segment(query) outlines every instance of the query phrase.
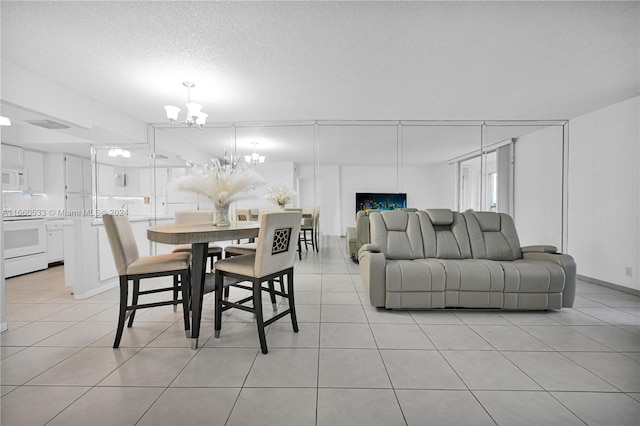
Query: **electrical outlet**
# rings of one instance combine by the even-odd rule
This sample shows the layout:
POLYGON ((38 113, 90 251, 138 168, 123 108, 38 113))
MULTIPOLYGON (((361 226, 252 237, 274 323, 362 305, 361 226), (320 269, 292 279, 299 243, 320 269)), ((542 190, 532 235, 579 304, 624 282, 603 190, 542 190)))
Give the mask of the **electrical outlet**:
POLYGON ((625 267, 625 276, 630 277, 632 277, 632 267, 625 267))

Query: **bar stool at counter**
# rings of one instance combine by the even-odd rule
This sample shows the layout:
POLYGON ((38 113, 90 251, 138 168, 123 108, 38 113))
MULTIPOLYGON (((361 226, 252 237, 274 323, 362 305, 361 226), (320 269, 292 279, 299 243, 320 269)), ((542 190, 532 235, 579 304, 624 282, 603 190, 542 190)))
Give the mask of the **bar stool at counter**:
POLYGON ((118 325, 113 348, 119 348, 125 322, 128 318, 127 327, 132 327, 137 309, 171 305, 182 303, 185 331, 190 330, 189 307, 190 283, 190 271, 191 253, 185 252, 140 257, 131 225, 127 216, 113 216, 105 213, 102 218, 109 241, 120 281, 120 304, 118 325), (140 280, 146 278, 161 277, 164 276, 173 276, 173 286, 140 290, 140 280), (139 296, 169 291, 173 292, 172 300, 148 303, 138 303, 139 296), (129 281, 133 281, 133 289, 131 305, 128 305, 129 287, 129 281), (182 299, 176 298, 179 290, 182 294, 182 299))
POLYGON ((295 308, 293 283, 294 277, 293 269, 298 235, 300 231, 301 213, 297 212, 273 212, 263 214, 260 219, 260 229, 255 253, 227 258, 216 262, 215 271, 215 338, 219 337, 222 324, 222 312, 232 308, 244 310, 255 314, 261 350, 265 355, 268 351, 265 334, 265 326, 289 314, 294 332, 298 332, 298 327, 295 308), (288 308, 265 321, 263 317, 262 300, 262 290, 270 293, 272 304, 275 304, 275 294, 288 299, 288 308), (251 295, 237 301, 223 300, 224 287, 233 286, 252 291, 251 295), (282 284, 286 276, 287 290, 277 291, 274 288, 274 280, 278 278, 282 284), (264 282, 268 282, 268 287, 262 287, 264 282), (242 284, 246 281, 250 281, 250 285, 242 284), (246 306, 247 302, 252 302, 252 306, 246 306))

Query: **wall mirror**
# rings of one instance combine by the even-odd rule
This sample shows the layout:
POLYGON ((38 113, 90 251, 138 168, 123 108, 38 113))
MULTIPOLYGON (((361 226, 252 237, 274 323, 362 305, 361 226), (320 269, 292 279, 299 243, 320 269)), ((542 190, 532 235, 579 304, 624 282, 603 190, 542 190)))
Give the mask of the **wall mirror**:
POLYGON ((237 210, 273 209, 279 206, 265 198, 268 188, 283 185, 296 193, 286 208, 312 208, 316 203, 315 177, 316 169, 316 150, 314 134, 314 123, 302 123, 236 124, 232 123, 206 127, 200 130, 194 128, 153 126, 150 128, 153 150, 156 195, 159 201, 156 206, 156 217, 173 217, 176 210, 191 209, 213 209, 213 204, 206 197, 177 190, 174 184, 177 178, 192 172, 191 164, 204 165, 215 157, 230 163, 240 158, 257 171, 265 180, 265 187, 251 192, 252 197, 232 203, 231 215, 237 210))
MULTIPOLYGON (((544 240, 562 246, 564 229, 565 178, 566 123, 561 121, 540 122, 426 121, 311 121, 272 123, 232 123, 209 126, 201 130, 158 125, 150 126, 151 136, 149 159, 150 186, 155 191, 150 197, 150 208, 157 217, 171 217, 176 209, 213 207, 204 197, 173 191, 171 181, 189 172, 189 162, 201 164, 214 157, 255 156, 252 166, 264 177, 267 187, 283 184, 298 194, 287 207, 302 208, 319 207, 322 212, 321 230, 324 235, 344 235, 346 228, 355 224, 355 193, 363 192, 407 193, 407 206, 419 208, 450 208, 457 211, 476 210, 506 212, 514 217, 524 244, 544 240)), ((264 198, 266 188, 256 192, 253 198, 235 203, 235 209, 264 209, 276 206, 264 198)))

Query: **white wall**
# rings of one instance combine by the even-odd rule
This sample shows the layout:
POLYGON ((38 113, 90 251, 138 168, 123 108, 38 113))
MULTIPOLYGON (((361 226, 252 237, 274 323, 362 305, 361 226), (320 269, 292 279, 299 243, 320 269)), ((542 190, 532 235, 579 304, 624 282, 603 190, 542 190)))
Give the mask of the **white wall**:
POLYGON ((570 120, 568 252, 575 257, 578 269, 578 274, 615 284, 639 290, 640 262, 640 179, 638 170, 640 166, 640 96, 570 120), (633 267, 633 277, 625 276, 625 267, 633 267))
POLYGON ((561 126, 552 126, 518 138, 515 144, 514 187, 514 219, 520 240, 522 246, 541 244, 555 245, 558 249, 562 247, 562 187, 563 165, 563 130, 561 126))

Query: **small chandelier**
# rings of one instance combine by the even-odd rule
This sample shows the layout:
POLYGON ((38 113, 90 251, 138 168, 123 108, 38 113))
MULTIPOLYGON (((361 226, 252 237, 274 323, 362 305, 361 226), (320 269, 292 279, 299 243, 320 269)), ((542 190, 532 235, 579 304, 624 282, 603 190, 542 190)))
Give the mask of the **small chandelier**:
POLYGON ((108 156, 111 157, 116 157, 120 156, 124 158, 128 158, 132 157, 130 151, 119 148, 110 148, 108 152, 108 156))
POLYGON ((263 155, 259 155, 256 151, 257 142, 252 142, 253 148, 254 146, 253 152, 252 154, 244 156, 245 162, 245 163, 256 164, 261 164, 265 162, 266 157, 263 155))
POLYGON ((191 82, 183 82, 182 84, 187 88, 188 102, 186 105, 187 111, 187 115, 184 121, 178 121, 178 115, 181 109, 172 105, 167 105, 164 107, 166 111, 167 117, 172 125, 177 125, 186 124, 190 127, 196 127, 200 130, 205 125, 208 114, 201 112, 202 106, 201 104, 191 102, 190 91, 191 88, 195 87, 195 84, 191 82))

